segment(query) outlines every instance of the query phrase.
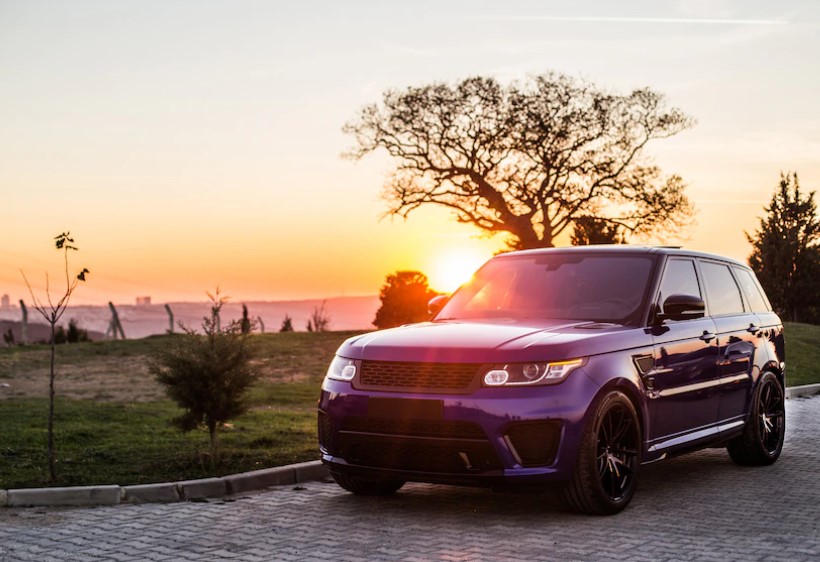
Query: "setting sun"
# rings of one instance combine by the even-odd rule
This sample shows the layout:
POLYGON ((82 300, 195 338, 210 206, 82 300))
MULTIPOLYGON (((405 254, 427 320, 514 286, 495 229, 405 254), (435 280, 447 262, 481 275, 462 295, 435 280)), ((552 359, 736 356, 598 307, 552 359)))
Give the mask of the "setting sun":
POLYGON ((446 293, 451 293, 468 280, 479 267, 493 255, 473 248, 450 248, 436 255, 429 268, 429 280, 431 288, 446 293))

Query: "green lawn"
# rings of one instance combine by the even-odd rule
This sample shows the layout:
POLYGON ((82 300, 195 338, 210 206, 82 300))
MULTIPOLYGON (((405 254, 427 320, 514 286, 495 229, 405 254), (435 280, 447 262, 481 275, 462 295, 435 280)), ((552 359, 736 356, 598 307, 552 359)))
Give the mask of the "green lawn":
POLYGON ((796 323, 784 323, 786 343, 786 386, 798 386, 807 384, 820 383, 820 325, 816 325, 796 323))
MULTIPOLYGON (((333 332, 325 333, 280 333, 257 335, 264 378, 248 393, 252 410, 221 431, 221 461, 213 468, 208 457, 208 439, 204 430, 183 434, 167 423, 179 413, 175 405, 166 399, 144 366, 149 355, 166 341, 167 336, 156 336, 138 340, 98 342, 61 346, 58 350, 58 368, 56 416, 57 485, 128 484, 179 480, 224 474, 317 459, 315 412, 320 384, 333 353, 342 341, 357 332, 333 332)), ((10 385, 0 397, 0 489, 46 485, 46 432, 48 368, 48 349, 45 345, 0 349, 0 381, 10 385)), ((820 382, 820 326, 786 323, 787 385, 791 386, 820 382)))
MULTIPOLYGON (((208 454, 208 438, 205 430, 182 434, 168 422, 180 412, 172 402, 161 398, 162 394, 144 366, 151 352, 164 344, 168 335, 135 340, 85 343, 59 347, 55 431, 58 481, 54 485, 125 484, 180 480, 233 473, 317 459, 316 404, 322 379, 333 354, 342 341, 358 332, 330 332, 326 333, 274 333, 254 336, 259 346, 263 377, 249 392, 250 411, 222 429, 220 436, 220 462, 212 468, 208 454), (71 399, 60 398, 61 392, 71 394, 71 399)), ((48 346, 31 346, 24 348, 0 348, 0 381, 11 385, 0 400, 0 489, 41 486, 47 484, 46 449, 48 346)))

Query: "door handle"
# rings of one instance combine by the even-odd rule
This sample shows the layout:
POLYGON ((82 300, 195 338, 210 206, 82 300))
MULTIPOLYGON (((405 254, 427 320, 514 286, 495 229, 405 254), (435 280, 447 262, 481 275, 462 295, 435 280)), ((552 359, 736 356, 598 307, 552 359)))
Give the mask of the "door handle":
POLYGON ((760 329, 760 328, 753 324, 750 324, 746 331, 752 333, 752 334, 756 334, 760 329))
POLYGON ((698 338, 706 342, 708 342, 716 338, 716 334, 711 332, 705 331, 704 331, 702 335, 698 338))

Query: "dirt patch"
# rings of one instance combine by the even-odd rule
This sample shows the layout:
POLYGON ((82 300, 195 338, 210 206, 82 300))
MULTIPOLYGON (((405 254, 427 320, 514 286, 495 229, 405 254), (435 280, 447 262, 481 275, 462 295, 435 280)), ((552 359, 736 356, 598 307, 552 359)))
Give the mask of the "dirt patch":
MULTIPOLYGON (((165 395, 161 386, 152 379, 147 366, 148 358, 140 356, 132 357, 100 357, 80 364, 58 365, 55 383, 57 395, 64 398, 119 402, 146 402, 164 399, 165 395)), ((4 379, 0 373, 0 399, 9 398, 42 398, 48 396, 49 366, 16 364, 13 373, 8 373, 4 379)))

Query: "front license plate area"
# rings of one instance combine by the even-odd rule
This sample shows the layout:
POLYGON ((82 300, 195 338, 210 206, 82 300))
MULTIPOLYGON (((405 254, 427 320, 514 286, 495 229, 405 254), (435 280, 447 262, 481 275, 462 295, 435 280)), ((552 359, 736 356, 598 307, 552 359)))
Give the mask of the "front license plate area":
POLYGON ((376 398, 372 397, 368 399, 368 416, 373 417, 407 419, 415 419, 438 420, 443 419, 443 401, 439 400, 421 400, 390 398, 376 398))

